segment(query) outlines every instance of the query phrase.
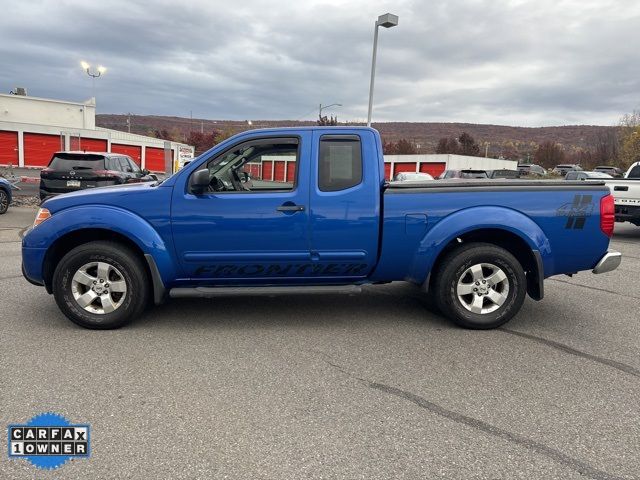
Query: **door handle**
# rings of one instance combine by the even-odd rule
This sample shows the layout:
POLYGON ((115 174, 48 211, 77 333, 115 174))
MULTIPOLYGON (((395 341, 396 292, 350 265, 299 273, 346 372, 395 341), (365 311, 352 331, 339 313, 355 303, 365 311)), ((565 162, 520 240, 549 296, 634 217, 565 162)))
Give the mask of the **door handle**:
POLYGON ((276 210, 282 212, 296 212, 303 211, 305 210, 305 206, 301 205, 282 205, 278 207, 277 206, 276 210))
POLYGON ((628 186, 614 186, 614 191, 628 191, 628 186))

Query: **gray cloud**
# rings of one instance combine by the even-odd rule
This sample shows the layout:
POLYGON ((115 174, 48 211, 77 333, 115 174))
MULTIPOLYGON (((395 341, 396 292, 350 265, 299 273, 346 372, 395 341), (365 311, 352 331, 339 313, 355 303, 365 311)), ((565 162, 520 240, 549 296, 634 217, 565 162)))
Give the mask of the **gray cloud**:
POLYGON ((316 104, 342 102, 344 107, 336 111, 342 120, 363 120, 366 114, 373 22, 377 15, 390 10, 400 16, 400 26, 390 30, 381 29, 374 118, 383 121, 452 121, 522 125, 553 125, 575 123, 610 124, 640 104, 640 64, 637 60, 637 46, 640 40, 640 5, 632 0, 451 0, 427 3, 422 0, 370 1, 310 1, 299 2, 247 0, 242 2, 196 1, 45 1, 9 3, 0 19, 0 89, 7 91, 16 86, 27 86, 31 95, 79 100, 91 96, 91 81, 79 68, 80 59, 109 67, 107 73, 95 82, 99 112, 180 115, 224 119, 313 119, 316 104))

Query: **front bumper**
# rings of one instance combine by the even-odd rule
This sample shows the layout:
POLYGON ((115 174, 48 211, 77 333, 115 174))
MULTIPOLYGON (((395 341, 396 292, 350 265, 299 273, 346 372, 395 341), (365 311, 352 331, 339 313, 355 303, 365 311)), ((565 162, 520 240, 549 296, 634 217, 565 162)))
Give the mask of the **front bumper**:
POLYGON ((595 274, 599 274, 609 272, 614 270, 621 264, 622 254, 616 251, 612 250, 608 250, 606 254, 599 261, 592 271, 595 274))
POLYGON ((44 258, 47 250, 43 248, 30 248, 23 245, 22 250, 22 272, 24 277, 31 283, 37 285, 44 285, 43 270, 44 258))
POLYGON ((25 279, 30 283, 37 286, 43 286, 45 285, 41 282, 36 281, 30 278, 27 274, 25 270, 24 263, 22 265, 22 273, 25 279))

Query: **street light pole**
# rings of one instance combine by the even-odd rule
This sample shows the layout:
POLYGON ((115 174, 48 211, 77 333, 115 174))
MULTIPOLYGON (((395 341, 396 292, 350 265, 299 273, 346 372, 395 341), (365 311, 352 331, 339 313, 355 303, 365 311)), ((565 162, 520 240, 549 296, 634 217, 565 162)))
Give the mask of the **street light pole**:
POLYGON ((323 106, 322 104, 319 104, 319 117, 322 118, 322 110, 335 106, 342 106, 342 104, 338 103, 334 103, 332 104, 323 106))
POLYGON ((390 28, 398 25, 399 16, 388 13, 378 17, 377 21, 375 22, 374 33, 373 52, 372 57, 371 74, 369 96, 368 114, 367 121, 367 127, 371 126, 372 111, 373 103, 373 97, 375 77, 377 51, 378 31, 379 27, 390 28))
POLYGON ((95 79, 100 77, 102 74, 106 72, 106 68, 101 65, 97 67, 97 70, 92 73, 91 69, 91 65, 84 61, 82 61, 81 64, 82 68, 86 71, 87 75, 92 78, 92 96, 95 100, 95 79))

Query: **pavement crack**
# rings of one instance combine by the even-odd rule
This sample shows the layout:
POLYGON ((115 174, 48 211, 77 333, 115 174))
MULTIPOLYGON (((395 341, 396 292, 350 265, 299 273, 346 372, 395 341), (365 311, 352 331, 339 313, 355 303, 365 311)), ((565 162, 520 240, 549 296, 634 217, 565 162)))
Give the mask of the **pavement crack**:
POLYGON ((588 289, 595 290, 621 296, 625 298, 631 298, 640 299, 640 296, 625 294, 610 290, 586 285, 567 281, 554 278, 549 278, 548 280, 567 284, 588 289))
POLYGON ((486 422, 443 407, 411 392, 394 387, 378 382, 372 382, 359 377, 338 364, 327 354, 320 351, 315 351, 322 356, 325 363, 349 377, 356 380, 368 388, 388 394, 413 403, 419 407, 441 417, 520 446, 552 460, 586 477, 596 480, 624 480, 624 477, 609 474, 575 458, 569 456, 558 450, 524 436, 509 431, 486 422))
POLYGON ((632 366, 613 360, 588 353, 575 349, 567 345, 551 340, 522 332, 504 328, 498 328, 499 331, 531 340, 553 348, 563 352, 596 362, 616 369, 623 372, 634 376, 640 378, 640 370, 632 366))
POLYGON ((551 459, 582 475, 595 480, 606 480, 623 479, 623 477, 616 476, 595 468, 560 451, 521 435, 513 433, 501 428, 483 421, 445 408, 413 393, 380 383, 374 382, 369 384, 370 388, 395 396, 413 403, 419 407, 439 416, 482 432, 518 445, 536 453, 551 459))
POLYGON ((323 357, 323 362, 335 369, 339 371, 347 376, 360 382, 366 385, 370 383, 366 379, 361 378, 350 372, 340 365, 334 362, 332 358, 324 352, 320 351, 315 351, 323 357))

